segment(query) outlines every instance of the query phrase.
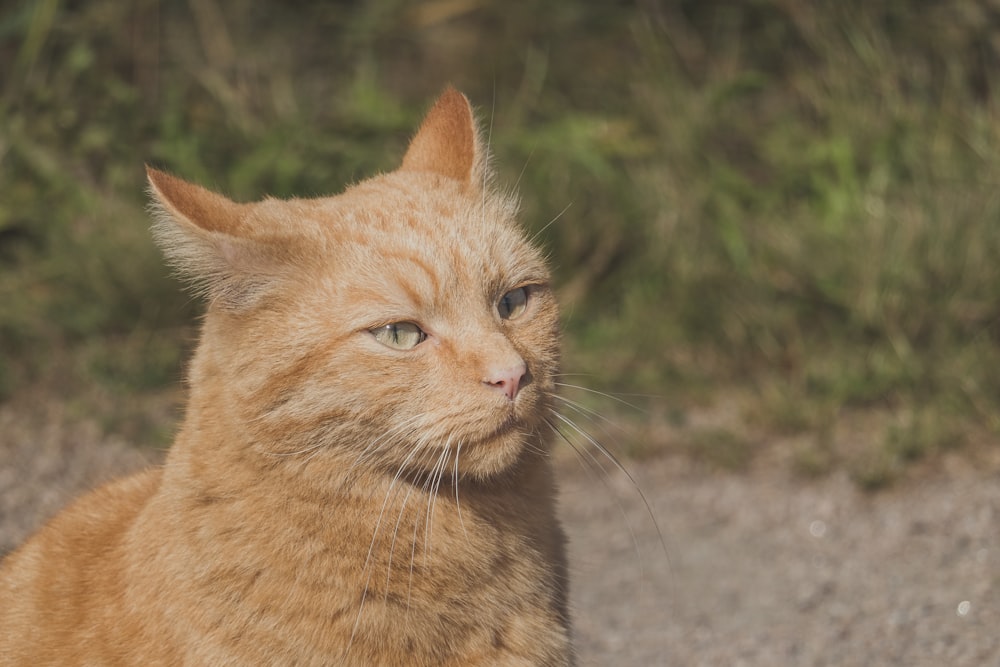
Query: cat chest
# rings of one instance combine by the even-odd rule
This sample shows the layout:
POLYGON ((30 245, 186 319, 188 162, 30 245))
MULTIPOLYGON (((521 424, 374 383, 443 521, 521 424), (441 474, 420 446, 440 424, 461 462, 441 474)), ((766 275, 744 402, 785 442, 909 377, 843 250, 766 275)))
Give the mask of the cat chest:
POLYGON ((453 664, 474 664, 470 656, 526 651, 530 645, 557 645, 566 634, 559 612, 556 578, 545 554, 526 537, 481 520, 470 507, 460 516, 454 504, 399 503, 382 511, 350 518, 342 512, 318 522, 288 511, 285 521, 267 529, 259 522, 238 522, 222 515, 189 533, 188 558, 167 557, 165 565, 187 562, 174 570, 175 583, 160 588, 163 596, 157 602, 169 617, 182 617, 188 637, 200 637, 201 647, 216 646, 220 652, 241 656, 252 646, 267 646, 285 656, 298 655, 295 661, 310 665, 311 657, 335 655, 346 647, 367 658, 356 664, 397 664, 391 656, 426 656, 426 664, 448 664, 449 656, 465 656, 453 664))

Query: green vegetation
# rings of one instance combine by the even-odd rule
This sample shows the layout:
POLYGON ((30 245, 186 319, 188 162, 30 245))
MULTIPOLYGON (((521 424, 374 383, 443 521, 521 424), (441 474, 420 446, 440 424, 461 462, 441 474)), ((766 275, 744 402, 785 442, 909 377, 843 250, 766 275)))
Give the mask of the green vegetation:
POLYGON ((698 430, 684 447, 729 468, 750 464, 739 443, 807 433, 791 458, 810 475, 845 465, 865 487, 881 487, 912 463, 969 440, 995 443, 1000 420, 1000 115, 1000 20, 985 0, 941 3, 891 1, 830 3, 639 2, 637 8, 613 3, 474 0, 255 3, 248 0, 201 0, 191 3, 31 0, 0 12, 0 396, 12 401, 31 387, 66 394, 137 437, 151 428, 144 401, 176 383, 198 309, 168 276, 146 233, 142 164, 150 162, 240 198, 327 193, 395 162, 426 106, 448 81, 470 94, 489 124, 501 183, 519 183, 526 219, 550 249, 566 302, 569 366, 590 374, 591 387, 659 396, 647 402, 687 405, 736 389, 743 398, 745 426, 761 436, 698 430), (840 420, 881 414, 861 445, 840 447, 832 434, 840 420))

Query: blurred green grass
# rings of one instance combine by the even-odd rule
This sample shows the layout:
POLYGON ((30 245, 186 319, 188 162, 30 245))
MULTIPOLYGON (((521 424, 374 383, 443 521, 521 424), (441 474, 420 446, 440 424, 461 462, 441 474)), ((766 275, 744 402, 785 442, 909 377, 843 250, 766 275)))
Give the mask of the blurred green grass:
POLYGON ((427 104, 449 82, 470 94, 488 124, 501 184, 518 184, 526 225, 540 233, 556 268, 566 312, 568 364, 598 389, 651 396, 631 402, 687 406, 737 387, 746 400, 741 426, 694 435, 686 447, 729 468, 747 465, 753 453, 739 444, 787 434, 811 434, 794 457, 810 475, 845 465, 864 486, 881 487, 910 465, 972 440, 996 443, 1000 397, 1000 114, 1000 14, 987 1, 788 3, 779 0, 615 3, 470 0, 256 3, 245 0, 36 1, 0 9, 0 401, 41 388, 137 439, 170 431, 146 407, 178 383, 199 310, 170 279, 147 234, 142 166, 146 161, 239 198, 323 194, 395 164, 427 104), (885 416, 864 445, 831 450, 829 434, 837 421, 855 413, 885 416))

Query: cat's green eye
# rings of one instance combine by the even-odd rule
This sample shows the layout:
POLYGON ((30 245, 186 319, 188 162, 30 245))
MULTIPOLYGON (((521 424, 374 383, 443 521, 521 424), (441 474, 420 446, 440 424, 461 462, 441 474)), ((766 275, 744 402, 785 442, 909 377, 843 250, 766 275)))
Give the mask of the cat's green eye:
POLYGON ((398 322, 371 329, 371 333, 377 341, 391 348, 399 350, 410 350, 427 338, 427 334, 412 322, 398 322))
POLYGON ((504 294, 500 299, 497 305, 497 309, 498 313, 502 319, 511 320, 515 319, 523 314, 527 306, 528 298, 528 287, 519 287, 504 294))

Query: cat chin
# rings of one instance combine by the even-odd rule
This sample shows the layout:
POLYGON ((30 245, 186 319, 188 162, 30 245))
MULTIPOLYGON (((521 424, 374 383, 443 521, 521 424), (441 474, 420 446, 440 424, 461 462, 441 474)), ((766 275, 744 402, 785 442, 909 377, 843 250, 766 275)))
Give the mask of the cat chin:
POLYGON ((543 445, 526 435, 523 427, 509 426, 486 437, 473 441, 465 440, 460 448, 453 444, 447 445, 447 451, 440 447, 429 448, 421 457, 412 457, 407 461, 385 461, 381 468, 385 474, 398 475, 402 470, 405 477, 421 483, 429 479, 472 479, 481 482, 500 476, 516 466, 528 452, 538 453, 543 451, 543 445))
POLYGON ((529 453, 539 454, 545 451, 544 444, 527 435, 522 428, 511 426, 473 444, 464 446, 459 455, 457 467, 460 474, 482 481, 499 476, 513 468, 529 453))

